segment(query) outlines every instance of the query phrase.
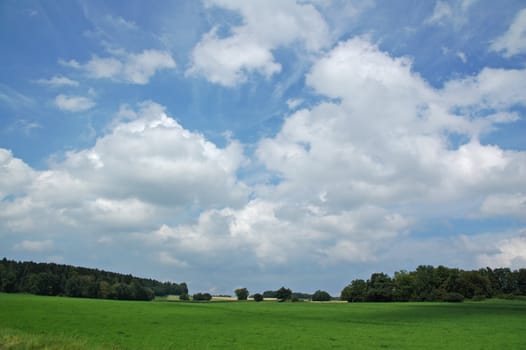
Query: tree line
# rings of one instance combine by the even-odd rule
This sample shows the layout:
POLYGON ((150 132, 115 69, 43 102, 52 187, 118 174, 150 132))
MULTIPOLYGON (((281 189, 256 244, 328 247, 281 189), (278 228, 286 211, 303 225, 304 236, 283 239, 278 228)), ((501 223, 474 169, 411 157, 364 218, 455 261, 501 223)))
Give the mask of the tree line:
POLYGON ((435 267, 427 265, 422 265, 417 267, 415 271, 407 271, 403 270, 395 273, 393 278, 384 273, 373 273, 368 280, 355 279, 341 291, 340 299, 351 302, 427 301, 461 301, 465 298, 478 300, 495 297, 512 297, 517 295, 526 296, 526 269, 512 270, 508 268, 487 268, 467 271, 456 268, 450 268, 442 266, 435 267))
MULTIPOLYGON (((476 300, 495 297, 503 297, 526 296, 526 269, 512 270, 508 268, 486 268, 475 270, 465 270, 440 266, 420 265, 413 271, 402 270, 394 273, 393 278, 384 273, 373 273, 368 280, 356 279, 342 289, 339 299, 351 302, 430 301, 461 301, 466 298, 476 300)), ((0 262, 0 292, 13 293, 21 292, 42 295, 128 300, 151 300, 156 296, 179 295, 181 300, 190 300, 186 283, 161 282, 156 280, 136 277, 129 274, 123 274, 95 269, 50 263, 20 262, 3 258, 0 262)), ((327 301, 333 299, 326 291, 318 290, 312 294, 294 292, 282 286, 279 290, 269 290, 251 295, 256 302, 269 298, 281 301, 298 301, 302 300, 327 301)), ((239 300, 246 300, 250 292, 245 288, 239 288, 234 291, 239 300)), ((192 296, 192 300, 207 301, 213 297, 208 293, 197 293, 192 296)))
POLYGON ((176 295, 188 295, 188 290, 186 283, 161 282, 156 280, 136 277, 129 274, 123 274, 95 269, 50 263, 20 262, 3 258, 0 262, 0 292, 11 293, 26 293, 42 295, 109 299, 130 300, 152 300, 155 296, 176 295))

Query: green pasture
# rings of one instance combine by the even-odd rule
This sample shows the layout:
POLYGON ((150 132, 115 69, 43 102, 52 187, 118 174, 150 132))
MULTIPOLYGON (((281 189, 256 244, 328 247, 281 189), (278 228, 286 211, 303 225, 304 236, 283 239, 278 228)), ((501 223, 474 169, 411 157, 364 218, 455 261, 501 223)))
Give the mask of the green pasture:
POLYGON ((454 304, 442 303, 333 303, 223 302, 201 303, 171 302, 134 302, 11 294, 0 294, 0 349, 260 349, 493 349, 526 349, 526 302, 495 300, 454 304))

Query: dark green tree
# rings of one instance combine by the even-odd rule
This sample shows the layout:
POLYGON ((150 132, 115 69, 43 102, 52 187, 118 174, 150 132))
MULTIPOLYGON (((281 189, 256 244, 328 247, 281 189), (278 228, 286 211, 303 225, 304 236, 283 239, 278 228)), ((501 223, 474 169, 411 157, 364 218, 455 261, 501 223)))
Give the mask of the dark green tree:
POLYGON ((283 287, 276 291, 276 298, 281 302, 288 300, 290 300, 292 295, 292 291, 290 289, 283 287))
POLYGON ((465 298, 472 298, 476 295, 478 296, 491 297, 491 283, 488 277, 483 275, 478 271, 461 271, 457 279, 456 284, 456 288, 455 292, 462 294, 465 298))
POLYGON ((262 294, 258 293, 257 293, 253 295, 253 298, 255 302, 260 302, 264 300, 264 298, 262 294))
POLYGON ((526 268, 522 268, 517 271, 517 277, 516 275, 517 283, 517 289, 518 293, 522 295, 526 295, 526 268))
POLYGON ((495 290, 497 295, 500 294, 511 294, 517 290, 517 282, 516 277, 513 273, 509 268, 498 268, 493 270, 493 277, 491 281, 493 290, 495 290))
POLYGON ((387 274, 383 273, 373 273, 370 278, 367 284, 367 301, 381 301, 383 302, 388 301, 392 301, 393 297, 393 283, 391 278, 387 274))
POLYGON ((263 295, 264 298, 277 298, 277 291, 273 291, 269 290, 268 291, 264 291, 262 295, 263 295))
POLYGON ((420 301, 432 301, 437 299, 437 291, 438 283, 435 279, 434 267, 429 265, 421 265, 417 267, 415 273, 414 271, 415 300, 420 301))
POLYGON ((247 299, 249 295, 249 291, 245 288, 239 288, 235 290, 235 294, 236 294, 238 300, 247 300, 247 299))
POLYGON ((393 300, 398 301, 407 301, 412 300, 414 292, 414 275, 411 274, 404 270, 395 273, 394 280, 393 300))
POLYGON ((78 276, 74 275, 67 280, 65 284, 65 295, 71 297, 81 297, 82 295, 82 285, 80 280, 78 276))
POLYGON ((331 299, 331 297, 329 293, 325 291, 319 290, 317 290, 312 296, 312 301, 330 301, 331 299))
POLYGON ((362 302, 366 300, 367 294, 367 284, 364 280, 360 279, 354 280, 347 286, 341 291, 340 299, 350 302, 362 302))

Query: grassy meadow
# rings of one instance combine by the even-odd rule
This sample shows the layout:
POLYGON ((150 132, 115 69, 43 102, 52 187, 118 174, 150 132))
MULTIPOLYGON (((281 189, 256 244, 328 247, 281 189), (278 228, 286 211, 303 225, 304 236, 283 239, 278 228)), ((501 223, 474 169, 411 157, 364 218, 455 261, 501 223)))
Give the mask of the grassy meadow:
POLYGON ((216 302, 204 303, 119 301, 38 296, 17 294, 0 294, 0 349, 259 349, 496 349, 526 349, 526 302, 497 300, 453 304, 443 303, 338 303, 216 302))

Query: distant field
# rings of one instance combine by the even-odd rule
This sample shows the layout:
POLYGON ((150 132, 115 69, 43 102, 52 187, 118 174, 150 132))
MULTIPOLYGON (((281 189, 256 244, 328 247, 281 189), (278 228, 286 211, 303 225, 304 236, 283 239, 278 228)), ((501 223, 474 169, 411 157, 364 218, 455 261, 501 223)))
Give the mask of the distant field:
POLYGON ((221 302, 207 303, 156 302, 134 302, 0 294, 0 349, 259 349, 489 349, 526 349, 526 302, 494 300, 476 303, 449 304, 443 303, 385 303, 344 304, 334 303, 221 302))

